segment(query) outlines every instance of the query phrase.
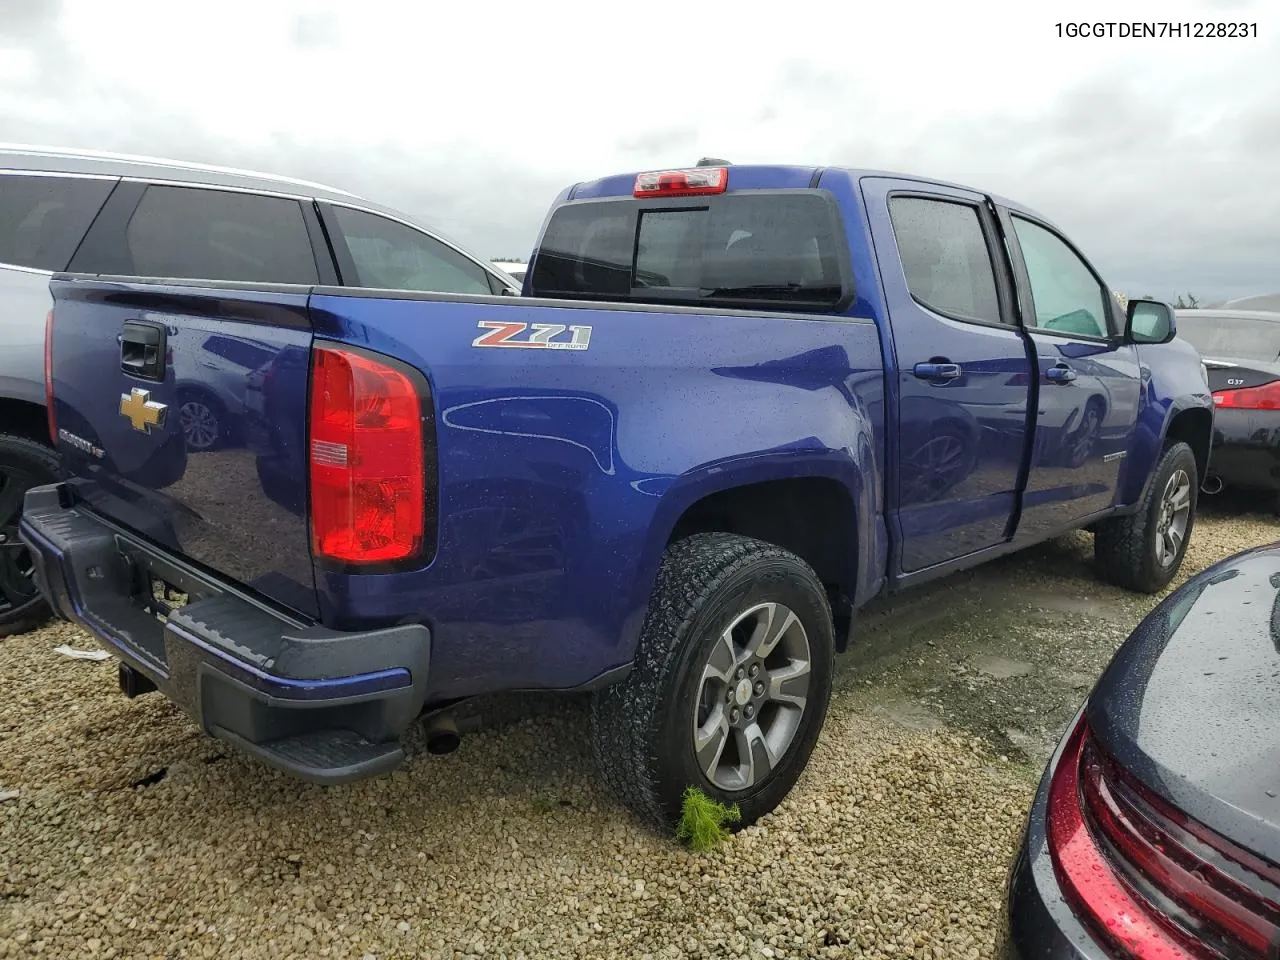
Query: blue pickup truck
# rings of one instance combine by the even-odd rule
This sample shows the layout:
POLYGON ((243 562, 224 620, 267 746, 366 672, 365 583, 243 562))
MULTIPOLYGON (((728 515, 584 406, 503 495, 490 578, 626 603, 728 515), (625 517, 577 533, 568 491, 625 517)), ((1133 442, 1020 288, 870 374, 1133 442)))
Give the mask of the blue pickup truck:
POLYGON ((211 734, 305 779, 334 783, 387 772, 405 759, 401 736, 425 715, 430 748, 457 744, 449 719, 467 699, 501 691, 590 691, 596 757, 605 781, 652 823, 670 823, 689 784, 739 806, 747 824, 774 807, 797 780, 825 720, 835 654, 856 636, 854 612, 867 601, 1081 527, 1092 530, 1100 575, 1136 591, 1162 590, 1182 563, 1209 454, 1213 407, 1200 357, 1176 335, 1172 309, 1152 300, 1121 305, 1079 250, 1039 214, 992 195, 919 177, 843 169, 705 164, 576 183, 549 210, 519 298, 344 287, 54 276, 46 345, 51 435, 64 461, 64 480, 28 491, 21 529, 41 587, 55 611, 88 627, 120 661, 121 686, 130 696, 159 688, 211 734), (173 369, 210 336, 252 343, 263 361, 245 376, 241 446, 190 449, 174 411, 173 369))

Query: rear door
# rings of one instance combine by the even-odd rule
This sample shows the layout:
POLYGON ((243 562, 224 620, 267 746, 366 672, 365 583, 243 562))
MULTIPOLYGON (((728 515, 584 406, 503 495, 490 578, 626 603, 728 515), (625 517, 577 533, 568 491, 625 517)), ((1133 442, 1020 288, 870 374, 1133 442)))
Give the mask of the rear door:
POLYGON ((1036 415, 1033 450, 1017 533, 1019 539, 1035 540, 1067 528, 1114 505, 1121 467, 1135 427, 1140 394, 1139 366, 1135 347, 1120 341, 1125 322, 1117 301, 1092 267, 1061 233, 1045 222, 1001 208, 1000 212, 1022 300, 1022 316, 1036 353, 1036 415))
POLYGON ((886 178, 866 178, 861 182, 888 303, 897 363, 897 383, 890 386, 897 403, 897 499, 901 570, 907 574, 999 544, 1011 535, 1027 438, 1027 407, 1032 367, 1026 342, 1016 325, 1012 289, 991 210, 983 196, 962 190, 886 178))
MULTIPOLYGON (((306 397, 306 365, 290 362, 310 348, 311 330, 306 311, 309 290, 320 275, 305 219, 306 204, 295 199, 177 185, 146 185, 133 210, 118 210, 93 228, 116 231, 112 273, 149 277, 242 282, 247 289, 122 284, 106 296, 95 286, 57 282, 52 352, 59 445, 82 493, 100 512, 197 561, 304 613, 315 614, 316 606, 305 513, 305 472, 279 478, 263 468, 275 460, 296 461, 296 451, 272 448, 299 442, 296 432, 262 430, 250 384, 274 373, 272 391, 306 397)), ((111 237, 99 235, 89 249, 110 248, 111 237)), ((93 263, 81 260, 80 269, 95 272, 93 263)))

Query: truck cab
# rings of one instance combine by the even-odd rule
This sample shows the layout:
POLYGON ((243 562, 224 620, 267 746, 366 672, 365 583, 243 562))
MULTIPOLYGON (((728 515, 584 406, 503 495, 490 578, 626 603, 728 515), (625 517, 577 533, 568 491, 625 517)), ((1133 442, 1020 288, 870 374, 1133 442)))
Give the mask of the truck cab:
POLYGON ((881 507, 889 528, 887 582, 894 589, 1096 521, 1137 501, 1168 433, 1187 439, 1205 476, 1212 407, 1195 349, 1175 338, 1172 321, 1161 307, 1134 301, 1139 316, 1163 316, 1158 338, 1137 331, 1097 270, 1057 226, 1031 209, 992 194, 933 180, 886 173, 837 169, 725 166, 657 174, 651 187, 632 174, 578 185, 562 193, 546 222, 524 287, 526 296, 601 298, 641 303, 751 303, 830 322, 869 320, 877 327, 884 364, 884 391, 875 449, 884 483, 881 507), (754 203, 760 216, 728 214, 754 203), (720 188, 720 176, 748 194, 720 188))

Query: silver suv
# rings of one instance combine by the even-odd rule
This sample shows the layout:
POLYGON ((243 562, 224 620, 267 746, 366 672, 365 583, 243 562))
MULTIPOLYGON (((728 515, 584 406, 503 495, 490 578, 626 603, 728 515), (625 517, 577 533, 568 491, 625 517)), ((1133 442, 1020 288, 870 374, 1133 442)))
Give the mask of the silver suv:
MULTIPOLYGON (((0 637, 28 629, 48 615, 32 580, 30 560, 16 533, 25 490, 55 477, 59 464, 49 445, 43 365, 45 318, 51 307, 49 276, 57 271, 182 279, 335 285, 487 295, 519 295, 519 287, 491 263, 398 212, 337 189, 271 175, 158 159, 39 147, 0 145, 0 404, 0 637)), ((246 396, 243 384, 260 362, 251 342, 212 335, 198 358, 201 371, 174 370, 179 382, 190 382, 179 408, 186 441, 192 449, 206 450, 227 442, 246 396)))

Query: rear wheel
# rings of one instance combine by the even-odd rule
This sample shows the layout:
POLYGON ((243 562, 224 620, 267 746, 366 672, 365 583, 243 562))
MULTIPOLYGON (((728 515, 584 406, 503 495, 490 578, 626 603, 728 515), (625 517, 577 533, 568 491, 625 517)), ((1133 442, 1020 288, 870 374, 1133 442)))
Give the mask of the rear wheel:
POLYGON ((623 802, 654 825, 667 829, 678 820, 684 789, 694 785, 716 801, 739 805, 744 827, 774 808, 790 791, 807 762, 826 715, 833 671, 834 631, 825 589, 809 566, 793 554, 766 543, 728 534, 701 534, 673 543, 664 557, 631 673, 620 683, 596 695, 593 705, 594 751, 603 778, 623 802))
POLYGON ((1094 532, 1095 560, 1103 577, 1113 583, 1138 592, 1155 593, 1167 586, 1180 569, 1194 526, 1199 482, 1195 455, 1186 443, 1176 442, 1166 446, 1142 503, 1134 513, 1100 522, 1094 532))
POLYGON ((19 538, 18 528, 25 492, 32 487, 58 480, 58 461, 54 452, 45 446, 27 439, 0 433, 0 636, 7 636, 31 629, 48 618, 50 611, 35 583, 31 556, 19 538))

